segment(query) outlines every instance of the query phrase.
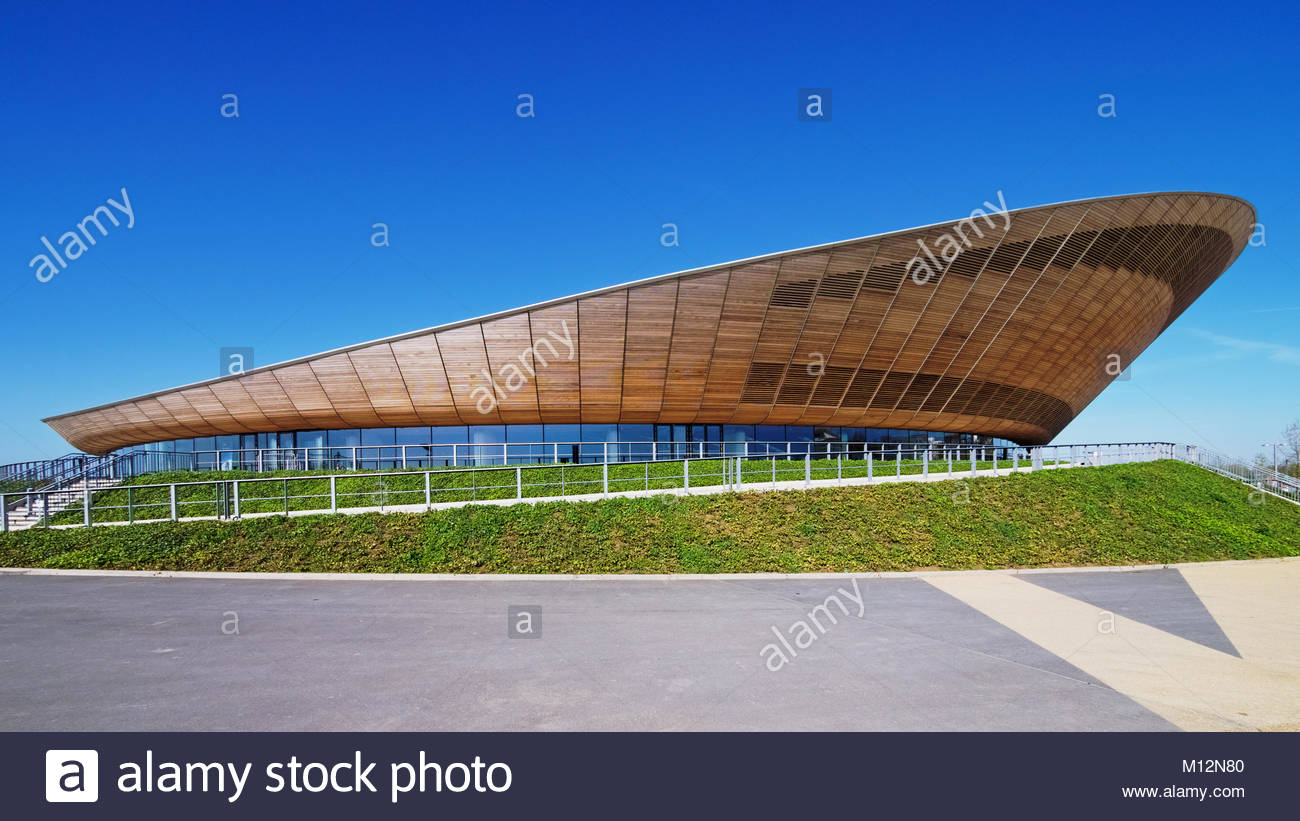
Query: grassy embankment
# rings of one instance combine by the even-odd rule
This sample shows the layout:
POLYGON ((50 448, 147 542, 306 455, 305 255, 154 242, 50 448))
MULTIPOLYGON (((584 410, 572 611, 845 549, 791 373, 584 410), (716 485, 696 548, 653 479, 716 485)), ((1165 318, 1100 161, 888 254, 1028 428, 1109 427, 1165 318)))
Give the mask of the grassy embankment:
POLYGON ((1245 486, 1183 463, 1165 462, 1041 472, 1004 477, 768 493, 602 500, 598 502, 469 507, 415 514, 326 515, 55 530, 39 529, 0 535, 0 566, 272 571, 612 573, 860 571, 1160 563, 1300 555, 1300 507, 1272 497, 1254 504, 1245 486))

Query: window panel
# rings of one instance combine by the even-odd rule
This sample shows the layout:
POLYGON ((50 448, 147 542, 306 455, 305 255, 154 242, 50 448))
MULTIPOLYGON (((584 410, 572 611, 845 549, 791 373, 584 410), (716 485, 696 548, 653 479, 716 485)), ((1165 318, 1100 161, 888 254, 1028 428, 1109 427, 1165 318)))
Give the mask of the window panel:
POLYGON ((361 445, 392 445, 396 443, 394 428, 376 428, 364 429, 360 431, 361 445))
POLYGON ((499 444, 505 442, 505 425, 477 425, 469 427, 469 435, 471 444, 499 444))
POLYGON ((361 445, 359 429, 348 429, 346 430, 331 430, 327 432, 326 440, 329 447, 351 447, 361 445))
POLYGON ((433 444, 464 444, 468 443, 468 430, 466 426, 440 426, 438 427, 433 427, 431 432, 433 444))
POLYGON ((582 436, 581 442, 614 442, 618 441, 618 426, 615 424, 581 424, 582 436))
POLYGON ((544 426, 545 442, 578 442, 581 438, 581 426, 577 424, 547 424, 544 426))
POLYGON ((623 424, 619 426, 619 440, 623 442, 649 442, 654 440, 654 426, 649 424, 623 424))
POLYGON ((506 441, 513 443, 536 443, 544 441, 544 433, 542 425, 519 424, 506 426, 506 441))

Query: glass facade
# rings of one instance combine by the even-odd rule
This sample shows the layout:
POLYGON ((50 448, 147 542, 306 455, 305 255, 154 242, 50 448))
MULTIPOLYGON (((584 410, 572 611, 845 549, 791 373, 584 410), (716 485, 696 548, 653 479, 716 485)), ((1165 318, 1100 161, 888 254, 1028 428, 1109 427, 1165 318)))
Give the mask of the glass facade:
POLYGON ((479 465, 526 464, 558 462, 643 461, 659 459, 840 453, 860 457, 866 453, 895 453, 900 448, 956 446, 1015 447, 1011 441, 978 435, 915 430, 819 426, 690 424, 529 424, 513 425, 378 428, 284 432, 217 436, 159 442, 128 449, 194 455, 178 458, 178 464, 188 464, 191 457, 195 469, 299 470, 337 469, 392 470, 479 465))

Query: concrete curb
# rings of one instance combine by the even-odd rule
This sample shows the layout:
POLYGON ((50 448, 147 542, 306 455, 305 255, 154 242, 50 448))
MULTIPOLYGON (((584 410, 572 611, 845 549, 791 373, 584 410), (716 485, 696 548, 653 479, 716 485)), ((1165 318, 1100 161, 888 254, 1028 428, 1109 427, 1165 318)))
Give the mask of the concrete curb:
POLYGON ((266 572, 108 570, 80 569, 0 568, 0 576, 44 576, 188 579, 274 581, 531 581, 694 581, 821 580, 895 578, 989 574, 1010 575, 1029 575, 1043 573, 1106 573, 1150 570, 1261 564, 1300 561, 1300 557, 1279 557, 1248 560, 1236 560, 1138 565, 957 570, 938 570, 844 573, 624 574, 494 574, 404 573, 266 572))

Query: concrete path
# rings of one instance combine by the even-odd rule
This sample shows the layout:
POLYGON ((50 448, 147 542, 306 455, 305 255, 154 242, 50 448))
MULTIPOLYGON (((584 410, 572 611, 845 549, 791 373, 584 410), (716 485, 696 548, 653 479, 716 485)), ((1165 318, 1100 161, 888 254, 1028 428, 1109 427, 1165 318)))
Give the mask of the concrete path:
POLYGON ((1297 729, 1300 719, 1300 560, 1264 560, 1127 571, 976 572, 863 576, 663 578, 302 578, 0 573, 0 730, 1006 730, 1297 729), (535 637, 509 637, 531 617, 535 637))

